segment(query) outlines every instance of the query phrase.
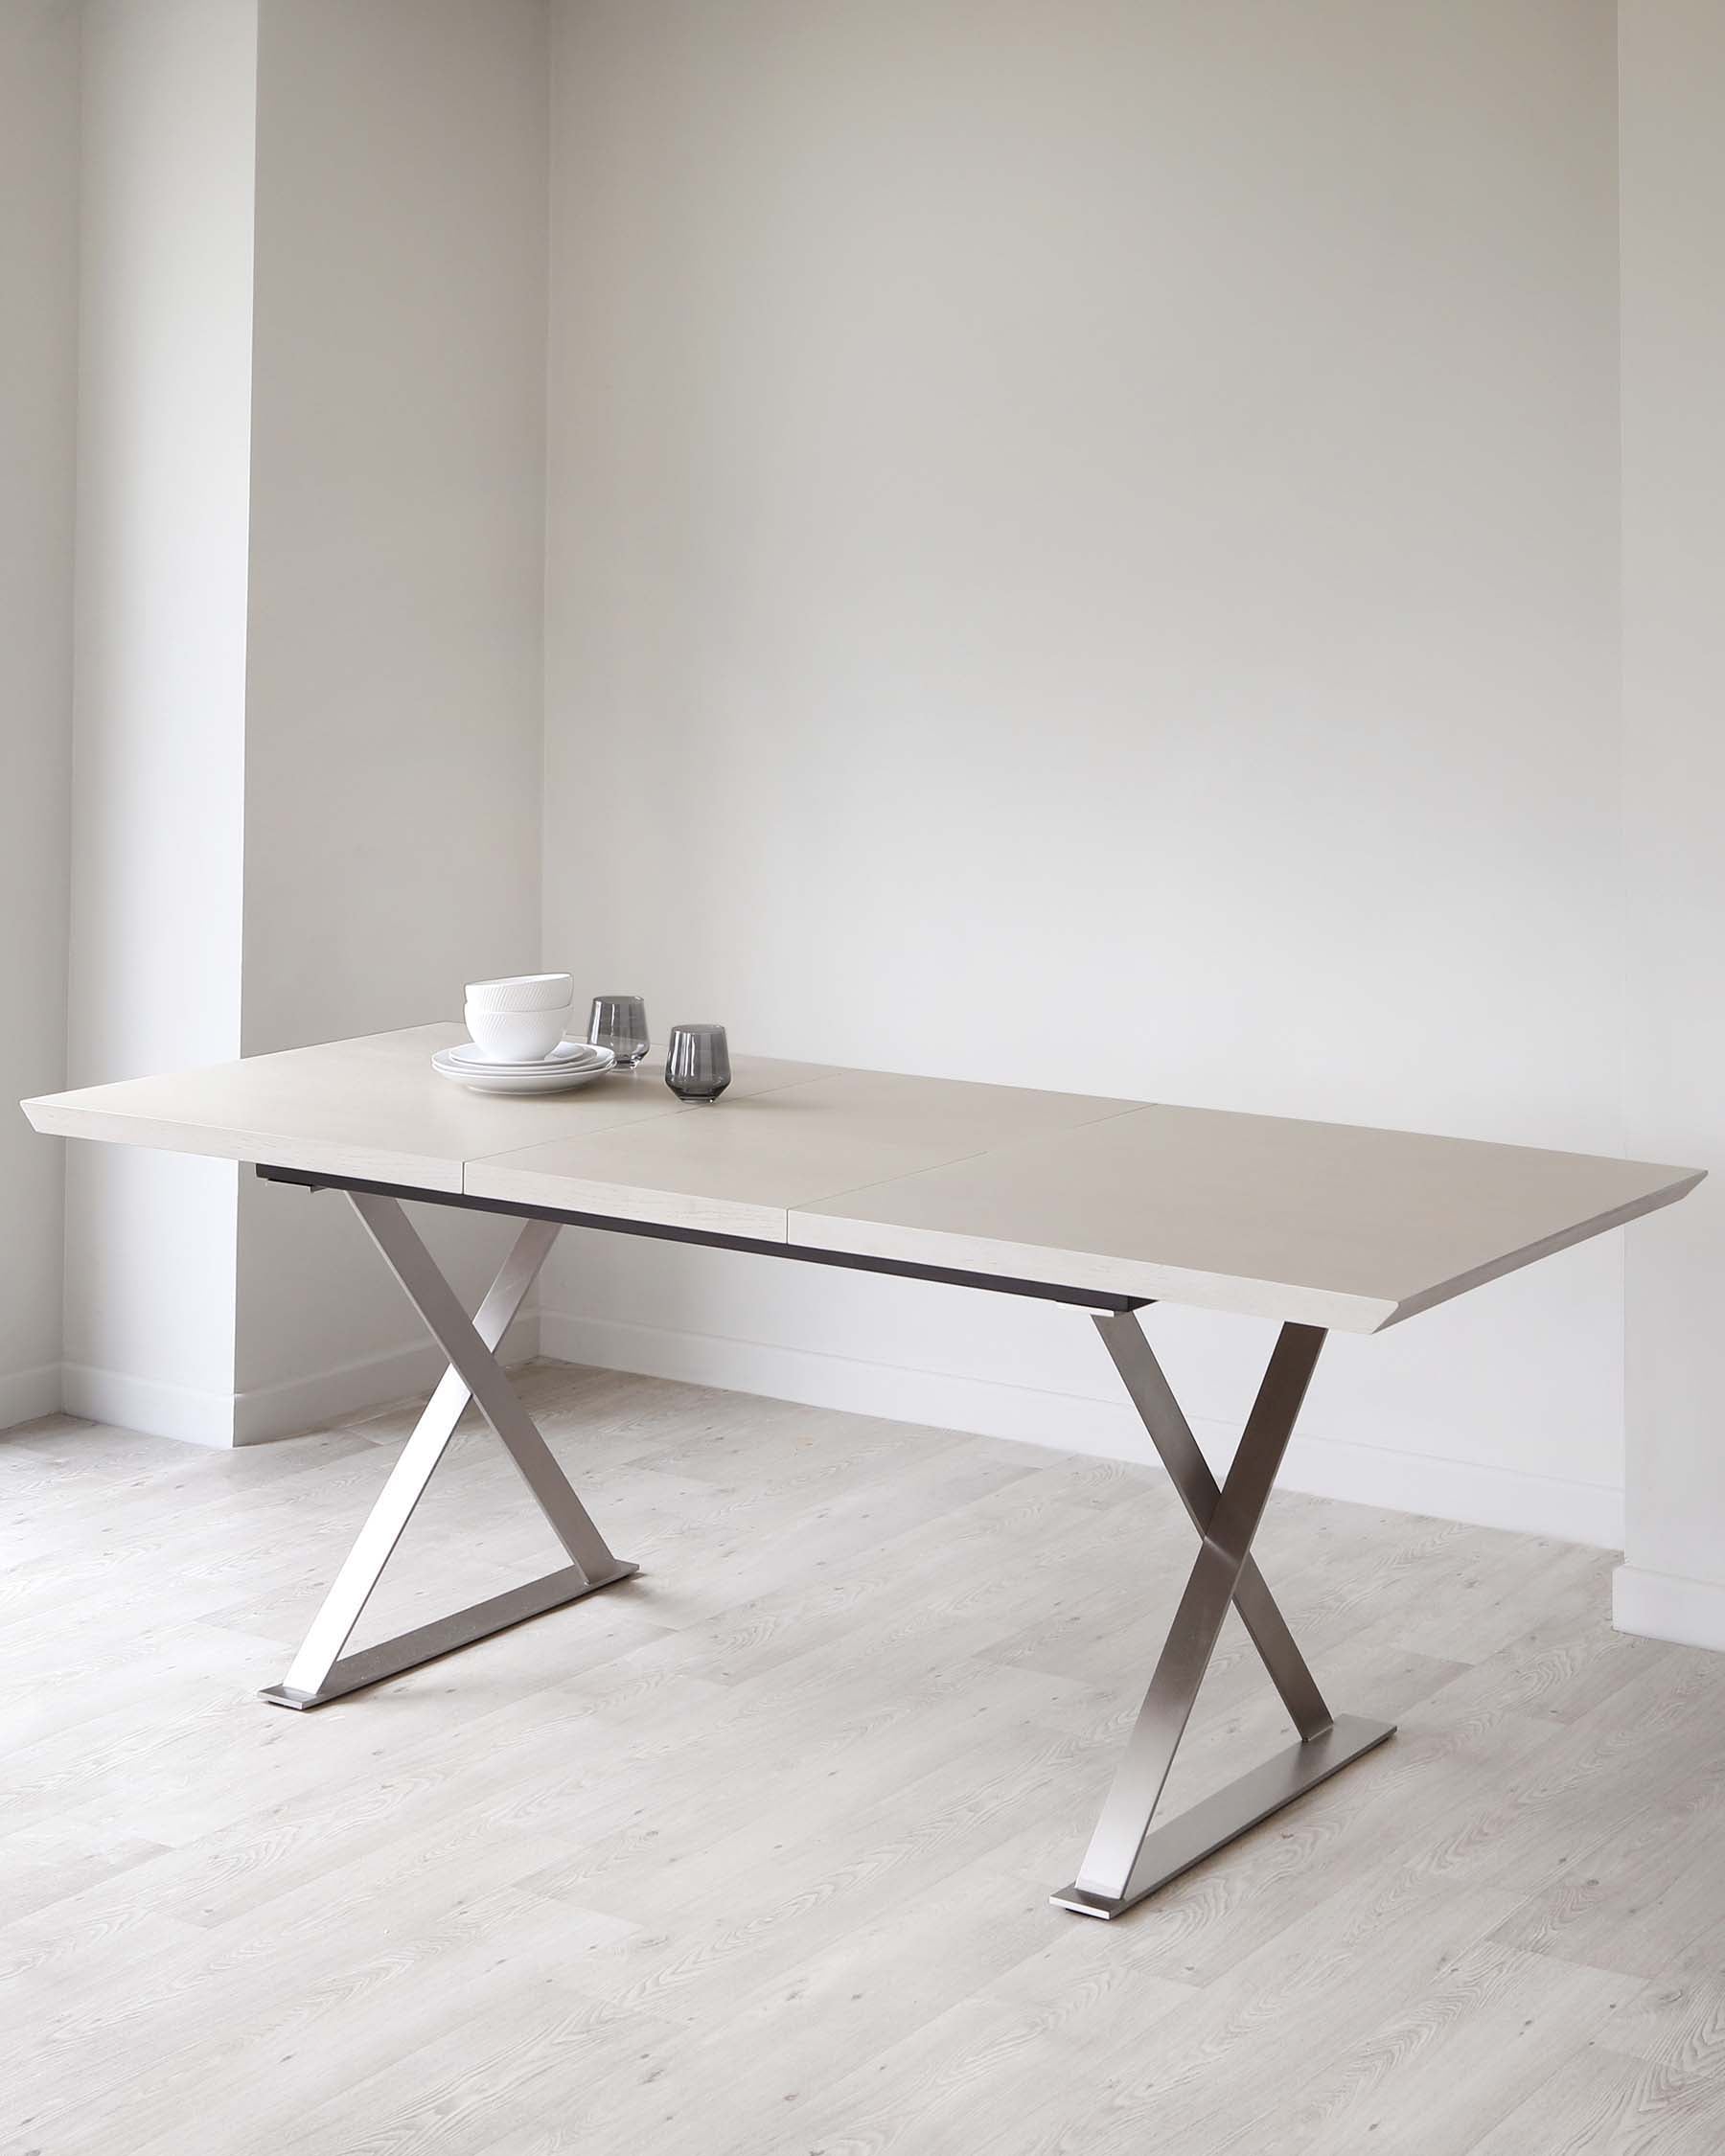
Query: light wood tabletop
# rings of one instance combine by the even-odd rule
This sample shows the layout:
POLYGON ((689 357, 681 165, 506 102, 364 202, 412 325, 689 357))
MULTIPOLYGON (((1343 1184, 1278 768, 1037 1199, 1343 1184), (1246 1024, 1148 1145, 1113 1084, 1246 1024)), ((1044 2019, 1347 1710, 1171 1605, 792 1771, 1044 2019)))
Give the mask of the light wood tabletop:
POLYGON ((648 1067, 549 1099, 472 1095, 431 1072, 430 1052, 463 1038, 460 1026, 440 1023, 27 1101, 36 1129, 681 1230, 1189 1304, 1356 1332, 1372 1332, 1506 1273, 1675 1201, 1701 1180, 1702 1170, 1448 1137, 745 1057, 719 1104, 684 1107, 648 1067))
MULTIPOLYGON (((37 1131, 460 1193, 467 1161, 562 1136, 591 1135, 634 1121, 687 1111, 647 1071, 550 1098, 524 1099, 474 1094, 431 1070, 432 1052, 467 1041, 463 1025, 445 1021, 28 1100, 23 1109, 37 1131)), ((729 1098, 827 1073, 826 1067, 741 1058, 729 1098)))

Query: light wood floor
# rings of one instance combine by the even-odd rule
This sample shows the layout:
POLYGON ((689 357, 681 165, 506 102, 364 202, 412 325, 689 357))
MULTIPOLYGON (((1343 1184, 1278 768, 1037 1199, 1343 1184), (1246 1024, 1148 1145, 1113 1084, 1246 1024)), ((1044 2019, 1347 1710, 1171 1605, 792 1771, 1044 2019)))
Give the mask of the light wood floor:
MULTIPOLYGON (((218 1455, 58 1418, 1 1437, 0 2150, 7 2156, 409 2156, 415 2151, 648 2156, 1140 2156, 1714 2154, 1725 2145, 1725 1660, 1614 1635, 1604 1554, 1302 1498, 1276 1499, 1258 1553, 1335 1706, 1399 1716, 1397 1739, 1125 1920, 1109 1927, 1055 1912, 1190 1557, 1190 1532, 1158 1472, 634 1378, 539 1365, 521 1386, 616 1548, 645 1565, 641 1578, 357 1699, 299 1717, 262 1705, 407 1427, 407 1411, 280 1445, 218 1455)), ((366 1635, 376 1638, 561 1561, 484 1432, 464 1438, 421 1513, 366 1635)), ((1169 1796, 1182 1803, 1286 1738, 1270 1689, 1238 1629, 1229 1632, 1169 1796)))

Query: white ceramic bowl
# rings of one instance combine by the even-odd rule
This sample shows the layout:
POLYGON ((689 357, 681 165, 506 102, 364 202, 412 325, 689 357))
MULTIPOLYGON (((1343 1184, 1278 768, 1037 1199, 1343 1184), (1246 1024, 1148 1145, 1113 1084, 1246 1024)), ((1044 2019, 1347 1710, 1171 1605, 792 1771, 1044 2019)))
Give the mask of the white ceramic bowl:
POLYGON ((553 1009, 499 1010, 477 1008, 469 1000, 463 1015, 473 1043, 485 1057, 500 1062, 538 1062, 548 1056, 557 1046, 566 1031, 569 1007, 566 1003, 553 1009))
POLYGON ((468 1011, 518 1012, 551 1011, 567 1012, 572 1002, 573 979, 566 972, 506 977, 468 984, 465 993, 468 1011))

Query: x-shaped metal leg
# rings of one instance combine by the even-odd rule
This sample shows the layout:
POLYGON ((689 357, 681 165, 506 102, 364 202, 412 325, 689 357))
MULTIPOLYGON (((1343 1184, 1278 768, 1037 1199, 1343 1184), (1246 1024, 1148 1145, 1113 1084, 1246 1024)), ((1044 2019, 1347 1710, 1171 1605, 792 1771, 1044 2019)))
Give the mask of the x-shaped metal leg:
POLYGON ((1135 1315, 1096 1316, 1094 1322, 1203 1541, 1133 1732, 1074 1883, 1050 1897, 1059 1907, 1104 1918, 1116 1916, 1393 1733, 1392 1725, 1352 1716, 1332 1717, 1250 1552, 1324 1338, 1321 1328, 1284 1325, 1224 1484, 1219 1489, 1135 1315), (1153 1818, 1230 1601, 1239 1613, 1300 1732, 1301 1741, 1152 1833, 1153 1818))
POLYGON ((532 1221, 523 1228, 472 1321, 395 1199, 376 1192, 347 1191, 350 1202, 449 1364, 342 1566, 283 1684, 266 1687, 264 1698, 295 1709, 315 1708, 632 1575, 639 1567, 615 1558, 514 1392, 494 1353, 556 1239, 559 1224, 532 1221), (352 1655, 342 1651, 471 1399, 475 1402, 524 1479, 571 1561, 567 1568, 352 1655))

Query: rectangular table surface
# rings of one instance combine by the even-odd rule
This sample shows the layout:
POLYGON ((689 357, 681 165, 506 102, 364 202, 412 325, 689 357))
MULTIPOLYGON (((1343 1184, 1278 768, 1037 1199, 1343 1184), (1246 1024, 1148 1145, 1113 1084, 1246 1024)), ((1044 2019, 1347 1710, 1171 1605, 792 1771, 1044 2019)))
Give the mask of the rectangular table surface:
POLYGON ((476 1096, 432 1073, 431 1051, 466 1038, 459 1024, 435 1024, 33 1099, 23 1105, 36 1130, 642 1224, 1369 1332, 1682 1197, 1705 1171, 1407 1133, 739 1056, 731 1089, 714 1106, 683 1106, 663 1086, 655 1064, 558 1097, 476 1096))

